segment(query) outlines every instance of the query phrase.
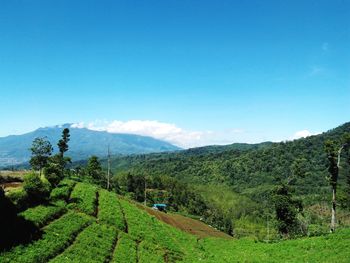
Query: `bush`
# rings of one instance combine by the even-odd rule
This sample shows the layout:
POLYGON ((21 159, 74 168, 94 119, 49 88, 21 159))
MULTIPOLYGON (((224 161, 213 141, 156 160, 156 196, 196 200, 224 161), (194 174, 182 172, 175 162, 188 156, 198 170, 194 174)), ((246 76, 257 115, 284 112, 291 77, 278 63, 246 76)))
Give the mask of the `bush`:
POLYGON ((76 182, 71 180, 65 179, 59 183, 57 188, 55 188, 51 191, 50 198, 52 200, 58 200, 62 199, 66 201, 68 201, 70 194, 76 182))
POLYGON ((24 178, 23 188, 26 192, 28 195, 28 202, 34 204, 32 203, 37 203, 41 202, 45 200, 49 197, 50 191, 50 184, 47 180, 43 179, 43 181, 37 174, 31 173, 32 174, 27 174, 24 178))
POLYGON ((27 203, 28 195, 26 191, 25 191, 21 188, 17 189, 13 189, 6 194, 6 195, 11 202, 16 206, 18 210, 23 210, 27 207, 27 203))

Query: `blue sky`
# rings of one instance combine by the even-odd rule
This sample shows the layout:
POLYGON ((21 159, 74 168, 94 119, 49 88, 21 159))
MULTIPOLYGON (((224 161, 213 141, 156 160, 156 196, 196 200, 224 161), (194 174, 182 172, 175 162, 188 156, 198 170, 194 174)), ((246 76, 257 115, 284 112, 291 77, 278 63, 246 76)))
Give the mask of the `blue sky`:
POLYGON ((303 134, 325 131, 350 120, 350 1, 332 0, 261 1, 84 1, 0 1, 0 136, 23 133, 41 126, 48 126, 63 123, 78 123, 82 127, 108 130, 112 132, 130 132, 155 136, 185 147, 216 143, 275 141, 294 138, 296 132, 305 130, 303 134))

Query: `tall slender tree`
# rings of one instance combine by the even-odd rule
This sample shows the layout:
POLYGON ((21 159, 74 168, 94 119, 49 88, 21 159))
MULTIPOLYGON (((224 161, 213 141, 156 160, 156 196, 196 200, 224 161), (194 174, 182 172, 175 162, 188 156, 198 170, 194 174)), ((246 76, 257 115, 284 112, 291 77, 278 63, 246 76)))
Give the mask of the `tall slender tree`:
POLYGON ((347 132, 344 136, 340 145, 333 141, 329 140, 325 142, 325 149, 327 154, 328 162, 328 169, 329 175, 328 179, 332 189, 332 202, 331 219, 330 232, 334 232, 336 228, 336 198, 337 188, 339 173, 341 158, 342 151, 349 148, 350 142, 350 136, 347 132))
POLYGON ((68 148, 68 143, 70 140, 70 132, 68 128, 65 128, 62 132, 62 137, 59 141, 57 145, 58 145, 59 151, 60 166, 61 172, 61 177, 65 176, 64 175, 64 170, 66 166, 67 162, 71 161, 70 160, 69 158, 65 158, 64 155, 65 152, 68 151, 69 147, 68 148))

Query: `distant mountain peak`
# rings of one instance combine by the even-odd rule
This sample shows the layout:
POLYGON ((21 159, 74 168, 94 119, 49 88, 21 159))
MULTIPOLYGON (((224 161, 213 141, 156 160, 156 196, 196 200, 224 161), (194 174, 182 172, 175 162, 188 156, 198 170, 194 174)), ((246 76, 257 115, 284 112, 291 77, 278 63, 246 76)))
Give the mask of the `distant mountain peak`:
POLYGON ((99 131, 73 127, 71 123, 64 124, 40 128, 32 132, 15 136, 9 136, 0 138, 0 167, 23 163, 28 161, 30 157, 30 153, 29 149, 33 140, 37 137, 47 137, 55 149, 58 141, 61 137, 62 131, 65 127, 70 129, 71 139, 69 143, 69 151, 66 153, 75 161, 85 159, 92 155, 96 155, 100 157, 106 157, 108 145, 113 154, 141 154, 180 150, 180 148, 167 142, 150 137, 131 134, 123 134, 109 133, 105 131, 99 131))

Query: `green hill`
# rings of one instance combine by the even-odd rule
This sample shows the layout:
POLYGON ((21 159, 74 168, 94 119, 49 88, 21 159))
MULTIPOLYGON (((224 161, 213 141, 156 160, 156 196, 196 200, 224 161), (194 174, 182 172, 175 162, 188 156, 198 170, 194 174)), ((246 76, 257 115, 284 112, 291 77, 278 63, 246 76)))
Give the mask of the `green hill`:
MULTIPOLYGON (((152 176, 169 176, 188 183, 197 184, 217 184, 229 186, 233 191, 245 194, 254 199, 261 191, 286 179, 293 174, 294 165, 298 160, 303 167, 304 178, 298 179, 295 183, 298 194, 307 195, 322 195, 328 192, 328 181, 324 178, 328 175, 326 154, 324 150, 324 142, 329 139, 340 141, 343 134, 350 131, 350 122, 324 133, 296 140, 277 143, 265 143, 252 145, 242 144, 236 144, 224 146, 210 146, 174 152, 121 157, 115 157, 112 162, 116 172, 129 171, 145 171, 152 176)), ((344 183, 350 167, 344 166, 340 173, 340 180, 344 183)))
POLYGON ((25 244, 16 246, 0 254, 0 262, 102 262, 153 262, 317 262, 348 262, 350 255, 348 248, 350 244, 350 229, 344 229, 336 233, 320 237, 306 238, 269 244, 248 239, 232 240, 217 238, 199 238, 179 230, 158 220, 141 209, 129 200, 90 184, 77 182, 65 179, 60 185, 51 192, 49 203, 30 208, 20 213, 19 216, 37 227, 40 235, 25 244))

